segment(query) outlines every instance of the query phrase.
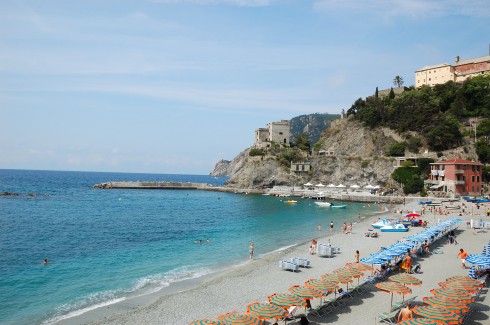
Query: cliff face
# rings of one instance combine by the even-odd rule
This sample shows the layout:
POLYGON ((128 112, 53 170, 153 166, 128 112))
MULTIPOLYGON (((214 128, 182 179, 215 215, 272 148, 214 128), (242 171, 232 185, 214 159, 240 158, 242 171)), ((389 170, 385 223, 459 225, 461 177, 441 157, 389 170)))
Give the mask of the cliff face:
POLYGON ((231 167, 231 161, 225 160, 221 159, 223 160, 218 161, 215 166, 213 170, 210 174, 210 176, 219 176, 217 177, 224 176, 228 176, 230 175, 231 167))
POLYGON ((311 144, 314 145, 319 139, 322 133, 325 129, 329 128, 332 121, 337 119, 341 116, 337 114, 327 114, 315 113, 317 114, 312 114, 297 116, 290 120, 291 140, 294 141, 297 135, 301 133, 305 133, 307 134, 311 144))
MULTIPOLYGON (((396 165, 396 159, 385 156, 385 152, 395 143, 405 140, 395 132, 387 128, 370 129, 363 127, 361 123, 350 119, 341 119, 333 122, 330 128, 323 131, 319 140, 319 150, 308 157, 312 172, 299 174, 291 171, 288 167, 281 166, 275 156, 249 157, 249 148, 242 152, 231 162, 228 186, 244 188, 270 187, 274 185, 289 185, 321 182, 325 184, 333 183, 337 185, 341 183, 348 186, 355 184, 361 185, 372 184, 382 185, 389 182, 396 165)), ((476 155, 471 141, 466 141, 465 146, 442 152, 443 156, 438 158, 435 152, 417 154, 406 152, 406 156, 421 156, 435 159, 468 158, 476 155)))

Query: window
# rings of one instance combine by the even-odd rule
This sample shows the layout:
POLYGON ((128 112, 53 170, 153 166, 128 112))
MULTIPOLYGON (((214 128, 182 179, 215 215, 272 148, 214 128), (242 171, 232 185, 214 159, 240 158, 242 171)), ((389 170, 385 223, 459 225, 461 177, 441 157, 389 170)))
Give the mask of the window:
POLYGON ((477 182, 480 182, 480 178, 481 177, 477 176, 477 182))
POLYGON ((472 165, 472 171, 475 171, 475 165, 472 165))
POLYGON ((480 171, 480 166, 477 166, 477 171, 480 171))
POLYGON ((472 178, 472 182, 475 182, 475 176, 473 174, 472 178))
POLYGON ((283 135, 283 132, 279 132, 279 135, 283 135))
POLYGON ((466 165, 463 165, 463 170, 466 170, 466 165))

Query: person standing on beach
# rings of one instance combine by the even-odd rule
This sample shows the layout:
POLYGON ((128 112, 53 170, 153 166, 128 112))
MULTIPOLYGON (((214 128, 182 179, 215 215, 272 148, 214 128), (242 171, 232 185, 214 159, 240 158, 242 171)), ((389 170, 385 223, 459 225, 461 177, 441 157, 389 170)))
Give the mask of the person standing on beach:
POLYGON ((347 225, 344 221, 343 226, 343 233, 346 234, 347 234, 347 225))
POLYGON ((360 255, 359 250, 356 250, 355 257, 355 263, 359 263, 360 261, 360 255))
POLYGON ((334 225, 332 220, 330 223, 330 233, 333 233, 333 229, 334 225))
POLYGON ((460 257, 462 264, 462 268, 465 269, 466 269, 465 260, 466 259, 468 255, 466 251, 463 251, 465 250, 461 248, 460 251, 457 256, 460 257))
POLYGON ((351 235, 352 233, 353 227, 352 222, 350 222, 349 227, 349 231, 348 231, 351 235))
POLYGON ((249 259, 251 260, 253 259, 254 251, 254 243, 251 243, 249 247, 249 259))

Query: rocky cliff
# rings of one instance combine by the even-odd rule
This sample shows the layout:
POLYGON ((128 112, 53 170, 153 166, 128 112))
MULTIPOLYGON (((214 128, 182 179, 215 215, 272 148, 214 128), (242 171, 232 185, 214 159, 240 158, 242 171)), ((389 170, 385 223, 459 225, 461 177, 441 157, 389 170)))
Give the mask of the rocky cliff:
POLYGON ((231 161, 222 159, 223 160, 218 161, 215 166, 213 170, 210 174, 210 176, 219 176, 217 177, 224 176, 229 176, 231 173, 231 161))
MULTIPOLYGON (((355 184, 361 185, 372 184, 395 186, 391 180, 391 176, 396 166, 396 158, 388 157, 384 154, 393 144, 404 140, 399 134, 388 128, 382 128, 372 129, 364 127, 360 122, 350 119, 341 119, 333 122, 330 128, 323 131, 319 140, 316 150, 305 159, 311 164, 311 171, 299 173, 291 172, 289 168, 280 164, 276 155, 268 154, 261 156, 249 157, 250 148, 242 152, 231 162, 230 167, 228 186, 240 188, 249 188, 270 187, 276 185, 288 185, 303 184, 308 182, 328 184, 332 183, 337 185, 341 183, 348 186, 355 184)), ((465 142, 464 146, 448 151, 442 152, 443 156, 439 157, 435 152, 424 152, 424 147, 419 154, 407 152, 405 156, 434 158, 436 160, 442 159, 459 158, 470 159, 476 155, 470 140, 465 142)))

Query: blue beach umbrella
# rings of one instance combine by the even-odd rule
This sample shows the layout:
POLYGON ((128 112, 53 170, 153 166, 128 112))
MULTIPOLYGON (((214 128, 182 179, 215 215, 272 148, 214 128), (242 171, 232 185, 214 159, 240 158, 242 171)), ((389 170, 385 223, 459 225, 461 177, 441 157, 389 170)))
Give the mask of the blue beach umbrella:
POLYGON ((485 255, 486 257, 487 253, 487 248, 488 247, 484 246, 482 251, 482 255, 485 255))
POLYGON ((490 256, 490 240, 487 246, 487 254, 485 255, 490 256))
POLYGON ((475 265, 474 265, 470 268, 469 275, 470 277, 474 279, 477 279, 475 267, 475 265))
POLYGON ((473 264, 484 267, 490 267, 490 256, 488 256, 480 254, 470 254, 466 259, 467 262, 473 264))

